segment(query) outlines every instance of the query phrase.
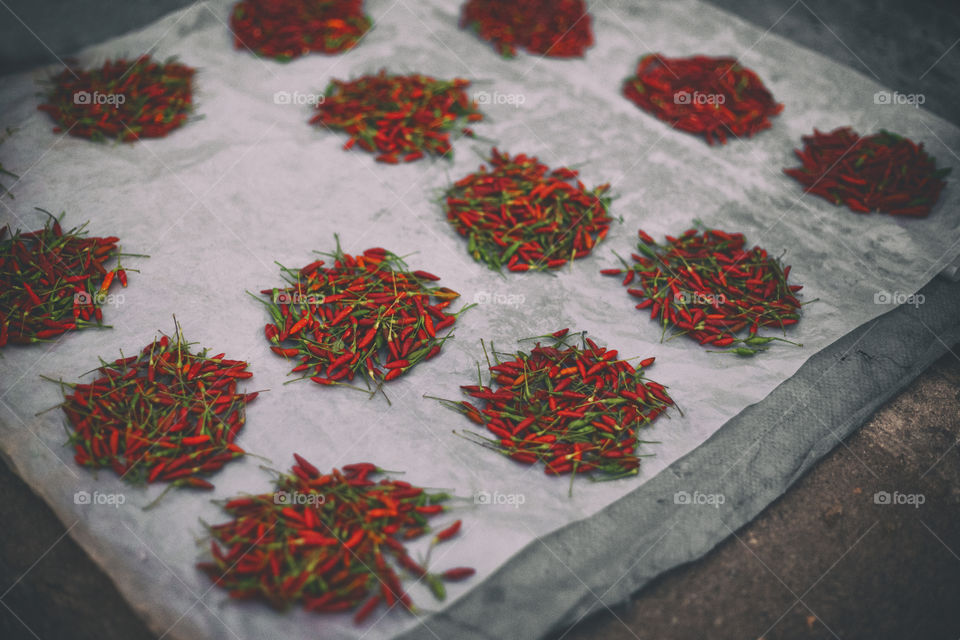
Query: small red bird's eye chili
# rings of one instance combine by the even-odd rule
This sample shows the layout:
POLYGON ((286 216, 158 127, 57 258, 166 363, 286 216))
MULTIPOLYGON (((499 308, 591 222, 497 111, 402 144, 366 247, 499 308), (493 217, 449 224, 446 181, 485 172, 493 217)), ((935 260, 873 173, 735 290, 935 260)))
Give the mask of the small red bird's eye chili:
POLYGON ((769 118, 780 113, 784 106, 776 102, 767 88, 753 71, 742 66, 733 58, 714 58, 703 56, 684 58, 667 58, 659 54, 647 54, 640 59, 635 76, 628 78, 623 85, 623 95, 641 108, 679 130, 703 136, 709 144, 726 142, 728 133, 738 138, 749 137, 772 126, 769 118))
POLYGON ((324 260, 318 260, 301 269, 282 268, 286 287, 262 290, 270 301, 259 299, 266 307, 273 322, 265 326, 264 334, 277 355, 297 359, 299 363, 293 370, 321 385, 348 385, 357 374, 380 390, 382 384, 400 377, 418 364, 437 355, 460 314, 471 306, 465 306, 455 313, 448 313, 445 308, 460 295, 448 288, 432 286, 438 276, 422 271, 410 271, 404 260, 382 248, 367 249, 362 255, 352 256, 341 251, 338 237, 335 253, 323 254, 333 261, 329 267, 324 260))
POLYGON ((951 168, 936 169, 936 159, 927 154, 922 143, 918 144, 907 138, 882 130, 877 134, 861 137, 848 126, 825 134, 814 129, 813 136, 803 136, 804 149, 794 151, 803 166, 796 168, 785 168, 784 172, 802 184, 805 192, 817 195, 837 205, 844 205, 858 213, 877 211, 893 215, 928 216, 946 183, 942 179, 951 172, 951 168))
POLYGON ((120 279, 125 286, 127 277, 119 264, 120 256, 134 256, 119 252, 116 237, 86 237, 85 225, 64 232, 58 220, 45 211, 50 218, 44 228, 30 232, 17 231, 9 237, 7 227, 0 228, 0 349, 8 343, 27 344, 52 338, 68 331, 93 326, 103 326, 101 308, 108 298, 115 274, 123 273, 120 279), (119 266, 109 271, 105 264, 115 258, 119 266))
MULTIPOLYGON (((571 492, 574 475, 593 472, 614 477, 637 475, 640 457, 636 452, 640 429, 647 426, 674 403, 662 386, 644 377, 644 366, 635 367, 627 360, 618 359, 618 353, 600 346, 582 334, 569 334, 563 330, 539 338, 551 341, 543 346, 539 341, 530 352, 503 353, 493 350, 494 364, 489 365, 490 383, 460 386, 464 393, 485 403, 480 409, 466 401, 438 400, 446 406, 466 415, 486 427, 496 438, 488 438, 472 432, 464 432, 467 439, 524 464, 543 463, 547 475, 571 474, 571 492), (579 346, 570 340, 577 335, 581 338, 579 346)), ((644 359, 645 366, 652 364, 652 359, 644 359)))
MULTIPOLYGON (((459 567, 436 573, 412 557, 404 542, 432 532, 428 521, 450 497, 444 493, 430 493, 406 482, 387 479, 374 480, 369 476, 383 472, 372 464, 362 463, 323 473, 298 454, 291 474, 280 474, 272 493, 233 498, 222 506, 234 519, 209 527, 212 560, 197 565, 218 586, 227 590, 232 598, 264 600, 276 608, 285 609, 296 603, 313 612, 353 611, 358 625, 383 603, 389 608, 397 603, 414 612, 413 604, 402 585, 403 578, 425 582, 440 601, 445 597, 444 581, 460 581, 475 574, 472 568, 459 567)), ((459 520, 434 535, 433 544, 450 538, 461 528, 459 520)))
POLYGON ((285 61, 314 52, 329 54, 341 53, 354 47, 370 28, 372 23, 369 17, 363 13, 363 0, 242 0, 234 5, 231 15, 230 24, 236 49, 248 49, 261 56, 285 61))
POLYGON ((628 294, 639 300, 635 308, 650 311, 650 317, 660 324, 664 333, 671 327, 676 335, 687 335, 707 347, 735 347, 726 352, 747 356, 766 350, 769 343, 776 340, 796 344, 782 338, 757 336, 759 328, 771 326, 784 328, 798 322, 802 306, 795 295, 803 286, 788 284, 789 266, 784 268, 761 247, 747 249, 745 235, 710 229, 701 233, 691 228, 678 238, 666 236, 667 243, 661 246, 643 231, 639 231, 638 253, 632 254, 633 265, 620 258, 624 269, 603 269, 601 274, 622 277, 628 294), (744 331, 748 337, 739 337, 744 331))
POLYGON ((130 142, 143 138, 162 137, 185 123, 192 110, 192 81, 195 70, 171 59, 159 64, 146 54, 133 61, 122 59, 107 61, 100 69, 86 70, 68 68, 50 79, 44 103, 38 106, 39 110, 47 112, 57 124, 53 132, 65 131, 72 135, 99 141, 114 139, 130 142))
POLYGON ((467 249, 474 259, 495 270, 505 267, 511 271, 559 269, 570 261, 588 256, 596 244, 605 238, 612 220, 609 214, 609 184, 603 184, 590 191, 577 179, 577 172, 564 167, 552 171, 535 157, 519 154, 512 157, 493 148, 489 168, 481 166, 480 170, 457 181, 443 194, 447 219, 468 242, 467 249))
POLYGON ((468 0, 462 7, 460 27, 472 29, 481 39, 492 42, 497 51, 504 57, 515 57, 518 46, 531 53, 549 57, 581 57, 594 41, 591 25, 591 19, 584 0, 468 0))
POLYGON ((102 376, 87 384, 59 382, 64 390, 64 401, 61 406, 72 428, 71 439, 77 464, 94 468, 112 468, 123 480, 133 483, 169 482, 168 488, 178 486, 212 490, 213 485, 202 478, 245 453, 233 441, 245 422, 245 406, 257 396, 236 391, 236 380, 250 377, 246 362, 207 356, 207 349, 193 353, 177 325, 176 338, 155 340, 136 355, 103 364, 95 370, 102 376))
POLYGON ((348 150, 356 144, 363 150, 377 154, 376 161, 393 164, 418 160, 427 153, 438 156, 452 154, 450 131, 461 130, 463 121, 472 122, 484 119, 475 102, 464 91, 471 84, 465 79, 439 80, 423 75, 388 75, 384 69, 376 75, 364 76, 351 81, 332 80, 323 97, 316 106, 316 114, 309 122, 329 130, 343 131, 351 136, 343 148, 348 150))
POLYGON ((456 581, 468 578, 475 574, 475 569, 466 567, 460 567, 456 568, 450 569, 441 574, 443 579, 449 581, 456 581))
POLYGON ((462 524, 462 520, 457 520, 448 527, 438 532, 434 537, 434 542, 438 542, 450 539, 458 533, 462 524))

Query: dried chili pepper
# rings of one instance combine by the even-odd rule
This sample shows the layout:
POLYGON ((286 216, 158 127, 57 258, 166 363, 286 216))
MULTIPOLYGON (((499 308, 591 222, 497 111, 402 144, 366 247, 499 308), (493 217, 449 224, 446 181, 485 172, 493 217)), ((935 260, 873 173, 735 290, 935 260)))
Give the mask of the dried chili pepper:
MULTIPOLYGON (((448 494, 428 492, 406 482, 372 478, 383 471, 368 463, 353 464, 323 474, 299 455, 290 474, 279 474, 273 493, 237 497, 223 504, 233 520, 209 527, 212 560, 197 565, 217 585, 227 590, 233 599, 263 599, 279 610, 300 602, 306 610, 318 612, 355 611, 355 621, 359 624, 382 604, 391 609, 396 603, 413 612, 417 611, 402 585, 402 575, 424 581, 441 601, 445 596, 444 581, 458 581, 473 575, 473 568, 459 567, 436 573, 429 572, 426 562, 414 560, 405 542, 432 532, 427 520, 444 512, 448 494)), ((434 544, 452 536, 460 526, 459 520, 435 536, 434 544)))
POLYGON ((460 294, 447 288, 430 286, 438 277, 423 271, 410 271, 403 259, 382 248, 371 248, 356 256, 343 253, 338 238, 335 253, 320 254, 332 259, 333 265, 325 268, 325 260, 318 260, 300 269, 281 268, 288 286, 260 291, 271 298, 265 303, 274 322, 265 326, 265 335, 275 353, 301 361, 293 370, 321 385, 346 385, 359 373, 368 383, 380 384, 396 379, 423 361, 431 359, 439 353, 460 313, 470 307, 464 307, 454 314, 445 310, 460 294))
POLYGON ((478 261, 486 263, 491 269, 498 270, 505 266, 511 271, 554 269, 590 254, 595 245, 605 238, 610 226, 608 184, 601 185, 590 191, 577 179, 575 186, 571 183, 579 174, 565 167, 552 171, 535 157, 519 154, 513 157, 494 148, 490 160, 490 170, 481 165, 480 170, 454 183, 444 194, 447 218, 461 236, 468 238, 468 252, 478 261))
POLYGON ((99 69, 86 70, 70 67, 50 79, 44 103, 38 106, 39 110, 47 112, 57 124, 53 132, 65 131, 71 135, 97 140, 114 139, 131 142, 142 138, 163 137, 173 130, 183 125, 192 111, 192 81, 195 70, 171 59, 159 64, 145 54, 132 62, 124 59, 108 61, 99 69))
POLYGON ((247 48, 261 56, 285 61, 314 52, 329 54, 341 53, 354 47, 373 24, 363 10, 363 0, 242 0, 233 6, 230 23, 236 49, 247 48))
MULTIPOLYGON (((442 156, 452 152, 449 131, 462 127, 462 123, 482 120, 483 116, 464 90, 471 85, 468 80, 458 78, 448 81, 417 74, 407 75, 388 75, 384 69, 376 75, 367 75, 351 81, 333 80, 316 106, 317 113, 309 122, 333 130, 342 130, 351 136, 343 149, 357 147, 376 154, 376 161, 392 164, 414 161, 423 157, 425 153, 442 156)), ((463 135, 472 136, 472 130, 460 129, 463 135)))
POLYGON ((729 352, 748 357, 764 350, 771 341, 790 342, 782 338, 757 336, 760 327, 776 326, 783 328, 798 323, 802 306, 795 295, 803 286, 788 284, 790 266, 785 268, 760 247, 746 248, 745 235, 711 229, 699 234, 697 229, 689 229, 678 238, 666 236, 667 243, 661 246, 643 231, 639 231, 638 253, 632 254, 633 265, 620 258, 624 269, 604 269, 601 274, 621 277, 628 294, 638 299, 637 309, 650 311, 650 316, 661 324, 664 333, 671 327, 676 335, 687 335, 707 347, 732 347, 729 352), (746 338, 736 336, 746 330, 746 338))
POLYGON ((113 469, 123 480, 134 483, 170 482, 170 486, 212 489, 213 485, 201 477, 215 472, 228 462, 245 454, 244 450, 233 442, 245 423, 245 408, 258 394, 238 391, 238 382, 251 376, 246 362, 224 359, 223 353, 209 358, 207 348, 195 353, 185 340, 178 324, 174 339, 165 335, 149 344, 136 355, 101 364, 96 370, 101 376, 89 384, 58 382, 65 388, 62 408, 72 428, 70 440, 75 450, 75 461, 82 466, 113 469))
POLYGON ((64 232, 59 219, 44 211, 50 217, 44 228, 26 233, 18 231, 8 238, 8 227, 0 228, 0 348, 8 343, 27 344, 50 339, 67 331, 93 326, 109 326, 102 324, 102 307, 107 301, 114 273, 120 269, 119 257, 136 255, 119 253, 116 237, 86 237, 85 224, 64 232), (118 261, 117 267, 109 271, 104 265, 115 257, 118 261))
POLYGON ((844 205, 858 213, 877 211, 893 215, 928 216, 946 183, 942 179, 951 172, 950 168, 937 169, 935 158, 927 154, 922 143, 918 144, 907 138, 882 130, 877 134, 861 137, 848 126, 827 133, 821 133, 815 129, 813 135, 803 137, 804 149, 794 151, 803 166, 796 168, 785 168, 784 172, 802 184, 805 192, 817 195, 838 205, 844 205))
POLYGON ((470 28, 482 39, 492 42, 497 51, 504 57, 514 57, 519 46, 531 53, 551 57, 581 57, 594 41, 591 25, 591 19, 584 0, 467 0, 462 7, 460 22, 461 28, 470 28))
POLYGON ((465 401, 440 400, 444 405, 465 415, 474 422, 485 426, 494 438, 466 432, 469 439, 524 464, 545 463, 544 472, 550 475, 571 474, 571 492, 573 475, 595 473, 618 477, 637 474, 641 456, 636 453, 640 428, 648 426, 674 403, 663 386, 646 378, 643 371, 653 363, 653 358, 645 359, 636 367, 613 351, 600 346, 583 334, 572 334, 566 329, 541 337, 552 343, 544 346, 539 341, 530 352, 502 353, 492 350, 495 364, 488 362, 490 382, 460 386, 464 393, 483 402, 480 407, 465 401), (580 345, 568 341, 575 335, 581 335, 580 345))
POLYGON ((624 95, 638 106, 679 130, 703 136, 709 144, 726 142, 728 133, 738 137, 749 137, 772 126, 769 118, 780 113, 784 106, 776 102, 767 88, 753 71, 742 66, 733 58, 714 58, 703 56, 684 58, 667 58, 658 54, 647 54, 640 59, 635 76, 627 79, 623 87, 624 95))

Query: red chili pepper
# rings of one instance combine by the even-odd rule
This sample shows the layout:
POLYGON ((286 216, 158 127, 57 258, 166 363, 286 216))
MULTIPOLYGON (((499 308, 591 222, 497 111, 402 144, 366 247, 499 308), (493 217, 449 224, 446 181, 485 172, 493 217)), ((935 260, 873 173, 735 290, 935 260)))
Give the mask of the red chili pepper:
POLYGON ((417 74, 405 75, 389 75, 382 69, 379 74, 364 76, 352 81, 333 80, 330 89, 316 105, 316 113, 309 122, 330 130, 342 130, 351 136, 344 149, 352 147, 355 141, 360 148, 376 153, 376 161, 391 164, 415 161, 429 154, 444 156, 451 152, 449 131, 458 128, 462 120, 476 121, 483 117, 464 91, 471 83, 461 79, 447 81, 417 74))
MULTIPOLYGON (((716 230, 707 230, 700 234, 693 228, 678 237, 666 236, 668 244, 660 245, 641 230, 638 234, 641 240, 632 266, 625 264, 623 270, 604 270, 606 275, 619 275, 625 271, 636 277, 626 293, 643 300, 635 308, 650 309, 650 316, 657 319, 663 328, 673 327, 677 334, 686 334, 702 345, 725 347, 742 341, 743 345, 732 352, 738 355, 750 355, 765 350, 767 342, 750 342, 751 338, 738 339, 734 334, 749 327, 749 336, 753 336, 761 326, 785 326, 784 320, 796 323, 802 307, 792 293, 793 285, 788 284, 789 267, 784 268, 764 250, 758 247, 747 250, 745 236, 716 230)), ((641 361, 640 368, 648 366, 647 361, 641 361)))
MULTIPOLYGON (((598 472, 618 476, 637 473, 636 431, 644 422, 637 417, 651 413, 650 422, 673 403, 662 386, 657 384, 658 394, 647 394, 642 366, 635 369, 614 350, 606 349, 581 334, 582 346, 571 344, 569 330, 560 330, 539 338, 553 340, 553 346, 538 344, 529 352, 493 353, 497 364, 489 365, 492 380, 501 386, 497 390, 481 384, 461 386, 465 393, 486 403, 482 410, 467 402, 440 401, 486 427, 495 439, 468 432, 465 437, 525 465, 544 461, 546 474, 598 472), (618 456, 605 455, 612 450, 623 451, 618 456)), ((646 367, 654 361, 645 358, 646 367)))
POLYGON ((449 313, 444 309, 460 295, 450 289, 428 285, 438 277, 423 271, 411 272, 400 258, 378 246, 355 257, 338 250, 332 256, 332 266, 319 261, 297 270, 283 269, 289 286, 279 289, 266 289, 261 292, 271 297, 265 304, 276 322, 266 326, 265 335, 276 354, 299 360, 294 369, 318 384, 329 386, 348 383, 359 373, 370 383, 388 382, 396 379, 424 360, 434 357, 445 339, 440 333, 452 327, 460 313, 449 313))
POLYGON ((594 41, 590 25, 591 19, 584 0, 514 0, 510 2, 499 0, 468 0, 463 6, 460 21, 461 28, 470 28, 481 38, 492 42, 499 53, 505 57, 514 57, 519 46, 532 53, 550 57, 581 57, 594 41))
POLYGON ((258 597, 280 606, 302 601, 305 609, 317 612, 354 611, 357 624, 366 619, 382 600, 389 607, 398 602, 411 611, 414 604, 404 590, 398 570, 403 569, 428 583, 439 600, 446 594, 441 581, 469 578, 469 568, 455 568, 436 574, 411 558, 403 541, 425 534, 425 521, 432 515, 416 509, 425 503, 436 506, 450 498, 445 494, 429 494, 403 481, 385 479, 377 481, 368 480, 367 475, 378 471, 375 465, 360 462, 328 473, 312 472, 317 468, 298 455, 292 473, 279 475, 272 493, 234 498, 223 506, 233 519, 209 527, 211 561, 196 565, 234 597, 258 597))
POLYGON ((803 163, 801 167, 783 169, 785 173, 802 184, 806 192, 815 194, 836 204, 845 204, 852 210, 859 213, 878 211, 896 215, 927 216, 936 203, 945 184, 942 178, 949 174, 950 168, 937 169, 936 160, 924 151, 923 145, 884 130, 874 135, 861 137, 848 126, 824 134, 815 129, 812 136, 803 136, 804 150, 794 150, 803 163), (916 206, 904 207, 908 202, 916 206))
POLYGON ((206 352, 190 353, 188 344, 181 341, 178 327, 178 341, 171 342, 165 336, 147 346, 137 355, 120 359, 97 368, 103 376, 89 385, 66 385, 63 410, 73 428, 72 438, 78 463, 93 467, 108 467, 127 480, 165 481, 177 486, 210 489, 214 486, 199 476, 215 471, 245 452, 231 442, 243 423, 243 408, 255 394, 236 393, 236 380, 246 363, 216 357, 207 359, 206 352))
POLYGON ((363 13, 362 0, 242 0, 234 5, 230 21, 231 32, 237 49, 247 49, 261 56, 274 58, 284 61, 312 52, 331 54, 343 52, 355 46, 370 28, 372 23, 369 17, 363 13))
POLYGON ((459 567, 444 571, 441 575, 444 580, 451 581, 459 581, 471 577, 476 573, 475 569, 466 567, 459 567))
POLYGON ((199 477, 188 477, 186 478, 182 478, 176 481, 177 485, 187 486, 200 489, 208 490, 212 490, 215 488, 213 484, 199 477))
POLYGON ((115 271, 111 271, 106 274, 100 288, 100 292, 106 292, 110 287, 115 276, 115 271))
POLYGON ((462 524, 461 520, 456 520, 454 523, 437 533, 434 537, 434 541, 437 542, 446 540, 457 534, 460 530, 462 524))
POLYGON ((19 231, 0 241, 0 309, 6 310, 6 317, 0 312, 0 346, 8 343, 29 344, 37 340, 49 339, 67 331, 82 328, 93 321, 99 323, 102 318, 100 291, 93 284, 93 275, 109 274, 103 264, 117 255, 116 237, 96 238, 86 237, 80 229, 63 230, 53 216, 44 228, 26 233, 19 231))
POLYGON ((709 144, 726 142, 728 133, 740 138, 750 136, 771 126, 769 118, 780 113, 784 106, 776 102, 757 75, 743 66, 734 58, 698 56, 686 58, 669 58, 656 53, 643 56, 638 64, 635 76, 625 80, 623 94, 638 106, 679 130, 704 136, 709 144))
POLYGON ((68 68, 50 79, 50 88, 38 109, 47 112, 58 125, 53 131, 66 131, 72 135, 100 141, 109 138, 130 142, 145 137, 164 137, 172 130, 182 125, 192 110, 192 80, 195 70, 172 60, 160 65, 147 56, 142 56, 134 61, 119 59, 105 62, 101 68, 89 70, 68 68))
POLYGON ((301 468, 311 477, 319 477, 320 473, 318 469, 301 456, 299 454, 293 453, 294 457, 301 468))
POLYGON ((552 171, 535 157, 519 154, 512 157, 493 148, 489 168, 484 167, 456 182, 444 193, 447 219, 459 234, 467 238, 467 249, 473 258, 496 270, 504 267, 513 272, 559 268, 571 260, 587 256, 595 245, 605 237, 610 225, 608 183, 589 191, 578 181, 575 188, 569 182, 577 172, 567 169, 552 171))
POLYGON ((374 611, 381 601, 381 597, 378 595, 374 595, 358 610, 354 617, 355 623, 360 624, 374 611))

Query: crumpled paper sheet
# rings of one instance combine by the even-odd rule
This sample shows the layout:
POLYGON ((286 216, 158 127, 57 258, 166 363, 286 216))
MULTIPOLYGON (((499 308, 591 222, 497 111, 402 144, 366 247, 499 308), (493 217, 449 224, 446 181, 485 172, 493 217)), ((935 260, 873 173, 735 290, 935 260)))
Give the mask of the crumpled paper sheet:
MULTIPOLYGON (((60 411, 36 414, 60 401, 58 386, 40 381, 39 374, 74 381, 98 362, 145 346, 159 330, 171 333, 174 313, 189 339, 252 364, 249 390, 270 388, 250 407, 241 445, 286 470, 296 450, 323 468, 369 459, 419 485, 448 488, 465 499, 445 520, 464 519, 463 534, 434 553, 433 567, 475 566, 479 575, 450 587, 447 603, 437 605, 421 585, 410 590, 428 627, 431 612, 471 600, 506 630, 514 611, 483 582, 521 550, 544 545, 537 538, 588 517, 644 485, 790 376, 814 353, 913 294, 960 253, 958 191, 951 183, 929 219, 907 220, 854 214, 802 193, 780 168, 795 165, 792 151, 806 132, 850 124, 863 134, 885 127, 924 142, 943 164, 960 142, 959 129, 920 109, 875 103, 876 82, 699 2, 591 3, 597 42, 584 60, 499 59, 490 46, 457 29, 456 3, 368 1, 376 27, 355 50, 337 57, 311 56, 283 65, 234 51, 226 26, 230 2, 210 2, 179 11, 146 28, 81 52, 82 65, 149 50, 199 68, 196 99, 202 118, 164 139, 129 145, 98 144, 51 134, 52 122, 37 110, 37 82, 56 67, 5 77, 0 90, 3 124, 19 130, 2 148, 4 166, 23 176, 1 211, 5 221, 29 230, 45 220, 32 206, 67 212, 66 226, 89 220, 91 234, 120 236, 125 250, 152 256, 126 263, 141 270, 105 314, 113 330, 76 332, 48 346, 5 349, 0 364, 0 446, 13 466, 48 503, 154 630, 175 638, 392 638, 404 632, 429 638, 412 617, 394 611, 356 628, 348 617, 275 612, 260 603, 233 603, 193 567, 204 554, 202 521, 221 522, 224 513, 208 499, 269 490, 270 478, 255 457, 234 463, 215 476, 216 492, 176 491, 149 513, 141 510, 162 488, 130 488, 109 472, 94 474, 73 464, 60 411), (612 213, 623 218, 592 256, 557 274, 497 275, 472 262, 435 202, 439 189, 478 166, 485 144, 462 139, 452 162, 430 161, 395 167, 377 164, 368 154, 339 150, 346 137, 309 127, 309 98, 330 81, 380 70, 468 77, 489 118, 474 129, 507 150, 537 154, 550 165, 580 165, 586 185, 611 181, 617 194, 612 213), (683 409, 646 431, 648 458, 639 477, 600 484, 578 479, 570 499, 566 481, 505 460, 450 433, 472 425, 422 394, 459 399, 458 385, 475 378, 481 337, 514 351, 517 339, 567 327, 583 330, 626 356, 657 356, 649 375, 666 386, 683 409), (410 266, 437 273, 468 302, 482 302, 463 316, 441 356, 387 387, 393 405, 346 390, 321 389, 307 382, 284 385, 290 364, 270 353, 261 332, 268 315, 247 293, 281 283, 275 263, 299 267, 333 246, 336 232, 348 253, 379 245, 409 256, 410 266), (687 229, 695 217, 710 226, 739 231, 793 265, 792 280, 804 285, 805 317, 788 336, 805 347, 778 346, 750 361, 710 353, 684 338, 661 344, 658 326, 637 312, 617 280, 596 273, 632 250, 638 226, 657 237, 687 229), (770 130, 753 139, 713 148, 644 114, 619 95, 621 80, 633 72, 638 56, 647 53, 739 55, 787 106, 770 130), (124 505, 75 504, 76 491, 124 495, 124 505), (474 505, 478 491, 514 504, 474 505), (275 93, 290 95, 290 104, 276 104, 275 93)), ((543 549, 529 586, 549 600, 555 563, 578 548, 543 549)), ((544 609, 540 628, 548 627, 555 609, 544 609)))

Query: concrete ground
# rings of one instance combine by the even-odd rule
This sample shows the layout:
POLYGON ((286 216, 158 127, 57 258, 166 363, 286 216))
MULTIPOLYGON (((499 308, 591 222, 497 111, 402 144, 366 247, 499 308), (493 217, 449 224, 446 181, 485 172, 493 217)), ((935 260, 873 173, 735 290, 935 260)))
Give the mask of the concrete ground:
MULTIPOLYGON (((960 350, 954 348, 806 475, 787 494, 701 560, 668 573, 635 595, 632 602, 583 620, 572 629, 557 631, 552 640, 811 638, 914 638, 957 640, 960 634, 960 350), (874 495, 882 490, 901 500, 924 501, 922 505, 876 503, 874 495)), ((709 0, 714 4, 853 67, 900 92, 925 94, 925 107, 959 125, 960 17, 955 1, 888 3, 877 0, 843 3, 826 0, 709 0)), ((153 637, 120 597, 109 580, 73 542, 50 510, 6 466, 0 463, 0 639, 140 640, 153 637)), ((104 28, 103 13, 91 10, 89 2, 6 0, 0 3, 0 69, 27 68, 52 56, 7 14, 10 7, 59 54, 143 23, 181 0, 124 3, 123 27, 104 28)), ((956 153, 945 164, 960 165, 956 153)))

